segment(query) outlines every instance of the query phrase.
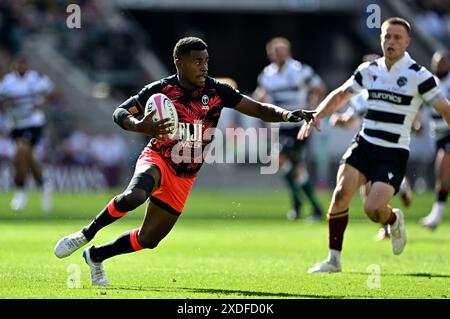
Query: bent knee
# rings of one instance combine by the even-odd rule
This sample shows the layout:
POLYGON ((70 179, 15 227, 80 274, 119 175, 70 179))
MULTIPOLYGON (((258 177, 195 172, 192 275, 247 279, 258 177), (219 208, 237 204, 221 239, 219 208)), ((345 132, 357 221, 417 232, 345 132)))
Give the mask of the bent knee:
POLYGON ((138 237, 139 244, 144 248, 149 249, 153 249, 157 247, 160 241, 145 235, 146 234, 139 234, 138 237))
POLYGON ((364 207, 364 210, 367 216, 373 221, 377 223, 379 223, 381 215, 381 211, 379 207, 374 205, 371 205, 366 203, 364 207))
POLYGON ((129 205, 133 207, 133 209, 136 208, 145 202, 147 198, 147 195, 145 191, 140 189, 135 188, 130 190, 125 191, 122 195, 123 197, 129 205))

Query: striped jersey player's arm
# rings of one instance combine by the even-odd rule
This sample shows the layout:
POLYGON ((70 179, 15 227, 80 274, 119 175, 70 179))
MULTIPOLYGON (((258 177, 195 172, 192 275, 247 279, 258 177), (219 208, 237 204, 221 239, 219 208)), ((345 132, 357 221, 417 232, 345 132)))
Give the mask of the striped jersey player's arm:
POLYGON ((422 98, 427 104, 432 105, 439 101, 444 96, 441 91, 436 77, 432 75, 429 71, 424 68, 421 69, 424 69, 420 71, 419 76, 418 92, 422 98))

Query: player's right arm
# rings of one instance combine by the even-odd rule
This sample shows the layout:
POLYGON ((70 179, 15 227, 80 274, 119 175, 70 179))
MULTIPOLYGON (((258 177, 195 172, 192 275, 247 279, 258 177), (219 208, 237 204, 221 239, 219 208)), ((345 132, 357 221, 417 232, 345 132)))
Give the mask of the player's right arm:
POLYGON ((159 82, 155 82, 145 87, 136 95, 129 98, 116 108, 113 114, 113 119, 115 123, 125 130, 144 134, 153 137, 158 137, 170 133, 172 124, 169 119, 163 119, 154 123, 152 118, 156 110, 145 115, 145 106, 148 99, 151 95, 160 92, 159 82))
POLYGON ((319 105, 316 109, 316 113, 314 114, 314 118, 309 123, 305 123, 300 129, 297 138, 301 140, 306 139, 311 134, 312 128, 316 128, 320 132, 320 118, 329 115, 333 113, 345 105, 356 93, 346 88, 344 84, 330 93, 319 105))
POLYGON ((369 64, 370 63, 362 63, 355 72, 346 82, 336 89, 329 93, 316 109, 316 112, 313 120, 308 123, 305 123, 300 129, 298 133, 297 138, 301 140, 306 139, 310 134, 313 128, 316 128, 320 132, 320 118, 331 114, 343 107, 354 96, 359 93, 364 89, 363 80, 363 73, 369 64))

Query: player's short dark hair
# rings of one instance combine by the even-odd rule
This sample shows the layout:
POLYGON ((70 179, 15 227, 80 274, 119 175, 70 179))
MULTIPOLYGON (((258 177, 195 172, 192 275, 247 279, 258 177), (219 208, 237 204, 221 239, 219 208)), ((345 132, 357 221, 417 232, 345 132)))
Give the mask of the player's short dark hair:
POLYGON ((411 31, 411 26, 409 22, 406 20, 400 17, 393 17, 388 19, 383 22, 382 26, 386 24, 399 25, 403 26, 406 30, 409 35, 411 31))
POLYGON ((173 57, 174 59, 181 58, 184 54, 189 54, 191 50, 197 50, 199 51, 207 49, 207 45, 202 39, 195 37, 186 37, 179 39, 175 46, 173 52, 173 57))

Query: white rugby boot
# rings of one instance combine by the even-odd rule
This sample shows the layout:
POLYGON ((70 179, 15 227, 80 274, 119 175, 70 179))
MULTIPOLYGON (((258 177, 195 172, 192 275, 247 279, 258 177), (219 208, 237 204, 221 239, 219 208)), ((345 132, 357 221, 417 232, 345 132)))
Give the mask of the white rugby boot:
POLYGON ((317 264, 314 266, 308 269, 307 273, 313 273, 326 272, 331 273, 338 272, 342 272, 342 269, 340 263, 332 263, 326 260, 322 262, 317 264))
POLYGON ((443 203, 435 202, 433 206, 431 212, 425 217, 421 219, 421 223, 423 226, 432 230, 435 230, 440 223, 442 219, 443 213, 445 207, 443 203))
POLYGON ((23 190, 17 190, 14 195, 13 199, 11 201, 10 206, 13 211, 20 211, 24 209, 26 205, 28 200, 28 196, 26 192, 23 190))
POLYGON ((398 255, 402 253, 406 244, 407 239, 403 214, 400 209, 394 208, 392 210, 395 215, 396 213, 396 220, 392 226, 391 224, 389 228, 390 230, 391 236, 392 250, 395 255, 398 255))
POLYGON ((72 253, 88 243, 88 241, 84 235, 81 231, 72 234, 65 237, 64 237, 58 241, 54 248, 54 252, 57 257, 60 258, 64 258, 72 254, 72 253))
POLYGON ((104 265, 100 262, 95 262, 91 259, 90 254, 90 250, 93 246, 89 247, 83 251, 83 256, 86 262, 89 266, 90 267, 91 279, 92 285, 99 286, 109 286, 109 281, 106 275, 103 266, 104 265))
POLYGON ((342 272, 342 269, 340 261, 340 251, 334 250, 335 249, 330 249, 329 255, 327 260, 321 262, 308 269, 307 273, 314 273, 325 272, 329 273, 342 272))

